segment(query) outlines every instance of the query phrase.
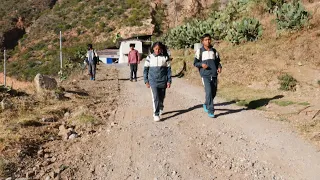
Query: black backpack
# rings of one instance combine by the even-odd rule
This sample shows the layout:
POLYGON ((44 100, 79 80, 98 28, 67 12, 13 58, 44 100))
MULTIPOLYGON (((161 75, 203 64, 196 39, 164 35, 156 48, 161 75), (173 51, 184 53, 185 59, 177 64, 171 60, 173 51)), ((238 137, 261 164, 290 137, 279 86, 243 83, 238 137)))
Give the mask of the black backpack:
POLYGON ((96 55, 94 48, 93 50, 93 63, 95 64, 99 64, 99 57, 97 56, 96 55))

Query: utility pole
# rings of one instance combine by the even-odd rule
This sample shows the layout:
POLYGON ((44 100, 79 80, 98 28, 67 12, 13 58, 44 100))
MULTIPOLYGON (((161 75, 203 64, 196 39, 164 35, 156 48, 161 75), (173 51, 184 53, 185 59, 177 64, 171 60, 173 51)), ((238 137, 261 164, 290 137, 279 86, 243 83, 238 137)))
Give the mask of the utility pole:
POLYGON ((6 49, 4 49, 4 73, 3 71, 4 77, 4 85, 6 88, 6 49))
POLYGON ((62 60, 62 34, 60 30, 60 70, 62 74, 63 61, 62 60))
POLYGON ((174 7, 175 15, 175 22, 174 26, 176 27, 177 23, 177 17, 178 19, 177 12, 177 5, 176 0, 174 0, 174 5, 175 9, 174 7))

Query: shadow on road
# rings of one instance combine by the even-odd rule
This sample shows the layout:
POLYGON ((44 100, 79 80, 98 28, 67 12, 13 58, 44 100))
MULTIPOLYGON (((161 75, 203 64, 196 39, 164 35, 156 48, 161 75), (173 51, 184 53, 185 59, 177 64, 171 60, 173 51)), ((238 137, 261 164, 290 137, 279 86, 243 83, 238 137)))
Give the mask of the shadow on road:
MULTIPOLYGON (((117 80, 121 81, 129 81, 131 79, 129 78, 121 78, 117 80)), ((142 77, 143 79, 143 76, 139 76, 138 78, 137 76, 137 80, 141 79, 142 77)))
MULTIPOLYGON (((242 111, 257 109, 261 107, 266 106, 271 100, 283 98, 285 96, 281 95, 278 95, 271 98, 264 98, 256 100, 251 101, 242 108, 238 109, 226 109, 216 108, 216 110, 221 111, 225 111, 225 112, 217 114, 216 113, 216 117, 222 116, 230 114, 238 113, 242 111)), ((174 113, 176 113, 172 115, 161 120, 164 121, 165 121, 169 119, 192 111, 199 108, 203 108, 201 107, 204 105, 200 104, 186 109, 181 110, 171 111, 164 113, 163 115, 174 113)), ((225 106, 233 104, 237 103, 235 102, 237 101, 233 100, 232 101, 215 104, 215 107, 220 106, 225 106)))
POLYGON ((162 119, 162 121, 165 121, 171 118, 184 114, 188 112, 190 112, 194 110, 202 107, 204 105, 200 104, 183 110, 171 111, 170 111, 163 114, 164 115, 174 113, 176 113, 168 117, 162 119))
POLYGON ((248 104, 244 105, 248 108, 246 109, 257 109, 261 107, 266 106, 271 100, 280 99, 284 97, 283 95, 279 95, 275 96, 271 98, 266 98, 250 101, 248 104))

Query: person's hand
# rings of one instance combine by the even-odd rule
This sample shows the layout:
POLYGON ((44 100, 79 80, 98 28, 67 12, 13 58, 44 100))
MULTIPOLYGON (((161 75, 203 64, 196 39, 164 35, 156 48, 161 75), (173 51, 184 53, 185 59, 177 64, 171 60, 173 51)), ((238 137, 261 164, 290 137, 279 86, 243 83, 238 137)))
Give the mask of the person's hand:
POLYGON ((167 83, 167 88, 170 88, 171 87, 171 83, 167 83))
POLYGON ((207 69, 208 67, 208 65, 204 64, 202 64, 202 68, 207 69))
POLYGON ((218 71, 216 72, 220 74, 222 72, 222 68, 218 68, 217 70, 218 71))
POLYGON ((146 86, 148 88, 150 88, 150 85, 147 81, 146 86))

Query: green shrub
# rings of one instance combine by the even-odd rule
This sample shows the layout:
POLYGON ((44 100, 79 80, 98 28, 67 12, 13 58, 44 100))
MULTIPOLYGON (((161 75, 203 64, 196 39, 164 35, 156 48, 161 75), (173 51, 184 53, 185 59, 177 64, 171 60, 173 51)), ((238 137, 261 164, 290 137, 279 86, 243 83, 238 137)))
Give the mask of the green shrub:
POLYGON ((232 26, 228 32, 226 39, 234 44, 237 44, 249 41, 255 41, 262 36, 262 26, 258 20, 250 18, 245 18, 239 21, 235 22, 234 22, 232 26))
POLYGON ((285 0, 265 0, 266 5, 268 10, 270 11, 268 12, 273 12, 274 10, 282 7, 282 6, 285 2, 285 0))
POLYGON ((277 26, 278 30, 285 29, 299 29, 306 25, 308 23, 309 19, 309 14, 305 9, 302 3, 300 1, 298 2, 292 2, 283 4, 276 12, 277 18, 276 17, 277 26))
POLYGON ((280 88, 279 88, 280 90, 289 91, 294 91, 296 90, 297 80, 290 75, 286 73, 287 74, 284 74, 278 77, 279 82, 280 84, 280 88))
POLYGON ((225 9, 221 11, 217 11, 215 10, 207 20, 192 20, 185 24, 169 30, 161 39, 166 42, 168 46, 179 49, 193 46, 194 43, 198 43, 202 35, 206 33, 213 35, 214 39, 228 39, 237 43, 242 42, 256 40, 261 36, 262 32, 262 27, 259 21, 252 19, 247 18, 240 21, 235 24, 232 23, 237 20, 248 12, 248 3, 250 3, 250 0, 236 0, 234 1, 230 1, 225 9), (235 41, 234 39, 240 39, 235 41))

